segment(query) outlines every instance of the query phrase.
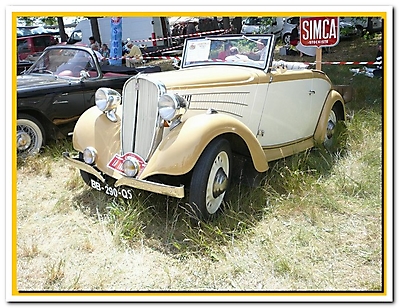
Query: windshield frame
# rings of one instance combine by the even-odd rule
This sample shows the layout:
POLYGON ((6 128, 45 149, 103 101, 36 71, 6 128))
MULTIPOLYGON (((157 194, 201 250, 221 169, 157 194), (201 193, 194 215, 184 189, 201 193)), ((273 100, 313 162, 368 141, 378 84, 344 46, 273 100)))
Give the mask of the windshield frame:
POLYGON ((31 75, 54 76, 58 78, 74 79, 78 79, 81 77, 77 72, 73 75, 68 75, 62 74, 62 69, 60 68, 64 65, 69 65, 70 67, 77 66, 76 63, 69 63, 77 57, 82 59, 82 69, 86 70, 90 70, 94 72, 92 78, 99 78, 102 74, 99 64, 96 60, 93 53, 87 48, 67 46, 52 46, 46 48, 40 56, 29 68, 23 75, 31 75), (87 63, 87 69, 83 64, 87 63))
POLYGON ((261 34, 239 35, 229 35, 207 36, 195 37, 186 39, 183 50, 181 68, 184 68, 200 66, 219 65, 222 67, 228 65, 241 66, 265 70, 270 68, 272 63, 275 44, 275 36, 271 34, 261 34), (233 62, 227 56, 225 59, 221 59, 217 53, 224 50, 229 42, 240 50, 241 59, 233 62), (264 40, 266 46, 264 48, 264 60, 254 59, 254 50, 256 50, 257 40, 264 40), (194 61, 197 57, 199 60, 194 61))

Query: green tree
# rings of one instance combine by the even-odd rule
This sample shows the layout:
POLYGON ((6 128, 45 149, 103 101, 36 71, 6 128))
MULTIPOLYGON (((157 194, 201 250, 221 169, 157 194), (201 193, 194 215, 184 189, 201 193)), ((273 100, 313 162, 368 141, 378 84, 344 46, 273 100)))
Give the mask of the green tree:
POLYGON ((272 26, 273 22, 273 18, 271 17, 263 17, 261 21, 261 24, 259 28, 259 32, 257 32, 261 34, 263 33, 267 33, 268 28, 272 26))

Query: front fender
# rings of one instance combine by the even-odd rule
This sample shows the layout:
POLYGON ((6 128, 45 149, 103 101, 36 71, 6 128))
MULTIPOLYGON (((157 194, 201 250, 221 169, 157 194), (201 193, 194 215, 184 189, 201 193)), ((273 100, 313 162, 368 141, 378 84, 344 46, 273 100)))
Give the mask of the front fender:
POLYGON ((96 163, 99 168, 107 172, 112 176, 119 177, 120 175, 111 173, 107 167, 108 163, 115 153, 119 153, 120 149, 120 133, 121 119, 117 113, 117 122, 111 122, 95 105, 84 112, 76 123, 73 134, 73 148, 81 153, 88 146, 94 147, 98 152, 98 159, 96 163))
POLYGON ((335 104, 336 103, 338 103, 340 107, 340 110, 342 114, 343 120, 345 119, 345 109, 343 97, 337 92, 337 91, 334 90, 330 91, 326 99, 326 101, 318 122, 314 135, 314 139, 316 143, 322 143, 324 140, 326 132, 328 120, 330 113, 331 110, 335 104))
MULTIPOLYGON (((156 174, 181 175, 190 171, 195 165, 198 159, 210 141, 219 136, 225 134, 234 134, 240 137, 245 143, 248 149, 255 167, 257 171, 262 172, 268 170, 268 165, 265 154, 254 134, 243 123, 236 119, 226 115, 220 114, 202 114, 189 118, 171 131, 161 142, 150 159, 140 178, 143 179, 156 174)), ((234 153, 234 144, 232 148, 234 153)))

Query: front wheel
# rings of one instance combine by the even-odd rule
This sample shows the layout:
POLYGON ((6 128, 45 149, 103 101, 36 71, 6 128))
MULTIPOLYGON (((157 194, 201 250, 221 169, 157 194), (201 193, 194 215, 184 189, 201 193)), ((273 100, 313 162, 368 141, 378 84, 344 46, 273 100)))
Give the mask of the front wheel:
POLYGON ((22 158, 39 153, 40 150, 44 143, 44 131, 42 126, 36 119, 29 115, 20 115, 20 118, 17 119, 17 156, 22 158))
POLYGON ((195 217, 200 220, 202 219, 207 220, 215 216, 222 205, 227 189, 228 189, 232 170, 232 154, 229 142, 223 138, 217 138, 209 144, 202 154, 194 168, 190 186, 189 201, 191 210, 195 217))

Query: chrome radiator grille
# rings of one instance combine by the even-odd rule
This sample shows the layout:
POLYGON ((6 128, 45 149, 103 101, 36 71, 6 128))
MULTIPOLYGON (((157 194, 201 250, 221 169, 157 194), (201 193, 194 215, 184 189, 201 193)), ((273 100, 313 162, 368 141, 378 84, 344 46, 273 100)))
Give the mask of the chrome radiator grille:
POLYGON ((123 113, 122 118, 121 140, 122 142, 122 154, 129 152, 133 152, 138 154, 142 157, 147 160, 154 141, 157 121, 157 112, 158 100, 162 87, 146 79, 145 76, 140 77, 129 79, 124 88, 122 98, 123 113))

